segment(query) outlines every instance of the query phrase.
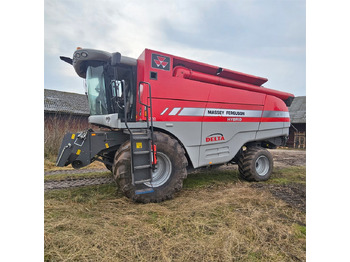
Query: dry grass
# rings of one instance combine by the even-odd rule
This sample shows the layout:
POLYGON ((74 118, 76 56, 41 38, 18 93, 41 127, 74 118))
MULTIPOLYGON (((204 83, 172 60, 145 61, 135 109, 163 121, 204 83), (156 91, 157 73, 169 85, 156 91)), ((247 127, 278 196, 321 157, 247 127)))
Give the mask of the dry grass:
MULTIPOLYGON (((48 171, 65 170, 74 170, 70 163, 70 165, 63 167, 57 167, 55 163, 56 159, 54 160, 44 159, 44 171, 48 171)), ((96 161, 89 165, 82 168, 80 169, 105 169, 107 170, 104 164, 100 162, 96 161)))
POLYGON ((45 160, 55 161, 64 135, 68 132, 76 132, 85 130, 90 127, 87 121, 86 117, 82 117, 70 115, 62 115, 58 114, 54 115, 48 115, 45 115, 44 138, 44 154, 45 160))
POLYGON ((114 185, 95 186, 69 190, 53 191, 45 194, 45 261, 301 261, 305 261, 305 213, 288 205, 284 202, 275 198, 267 191, 252 188, 250 183, 238 181, 237 172, 228 177, 226 172, 216 171, 218 182, 208 179, 207 184, 203 182, 204 173, 190 175, 183 190, 172 200, 157 204, 136 204, 116 192, 114 185), (195 179, 202 181, 198 187, 194 183, 195 179))

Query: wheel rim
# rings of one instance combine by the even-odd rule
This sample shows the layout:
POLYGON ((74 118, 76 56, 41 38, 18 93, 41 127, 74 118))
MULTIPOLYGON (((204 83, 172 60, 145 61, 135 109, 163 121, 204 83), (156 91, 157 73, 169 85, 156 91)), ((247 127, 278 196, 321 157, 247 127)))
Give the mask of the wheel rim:
POLYGON ((157 163, 156 167, 154 171, 152 171, 152 183, 146 182, 148 183, 144 183, 146 186, 151 187, 159 187, 161 186, 168 181, 172 172, 172 165, 170 160, 168 156, 161 152, 157 152, 157 163))
POLYGON ((258 157, 255 163, 255 167, 256 171, 259 176, 265 176, 268 172, 270 168, 269 163, 269 159, 265 156, 262 156, 258 157))

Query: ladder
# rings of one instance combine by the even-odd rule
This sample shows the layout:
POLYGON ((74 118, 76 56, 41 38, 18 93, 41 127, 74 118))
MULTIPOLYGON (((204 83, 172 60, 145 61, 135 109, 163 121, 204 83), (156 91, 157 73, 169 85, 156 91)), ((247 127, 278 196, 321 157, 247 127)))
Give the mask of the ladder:
MULTIPOLYGON (((127 115, 126 110, 124 110, 125 116, 125 124, 128 130, 130 135, 131 151, 131 167, 132 183, 135 187, 135 194, 145 194, 154 192, 152 184, 152 171, 154 170, 156 163, 156 147, 154 144, 153 129, 152 108, 151 87, 150 83, 141 81, 138 85, 144 84, 148 85, 149 89, 150 105, 145 104, 141 102, 140 93, 139 94, 139 103, 146 107, 146 121, 147 127, 140 129, 130 129, 127 123, 127 115)), ((124 104, 126 104, 126 96, 124 91, 124 104)))

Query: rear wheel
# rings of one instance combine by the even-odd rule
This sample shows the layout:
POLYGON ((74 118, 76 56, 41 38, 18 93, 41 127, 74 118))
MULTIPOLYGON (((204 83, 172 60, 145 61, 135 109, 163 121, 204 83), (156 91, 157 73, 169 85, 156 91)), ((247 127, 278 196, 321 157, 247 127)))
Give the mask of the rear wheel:
POLYGON ((147 187, 153 187, 154 192, 145 194, 135 194, 135 187, 132 183, 131 170, 131 165, 130 161, 131 157, 130 146, 130 141, 125 142, 116 153, 114 158, 113 173, 114 177, 122 192, 129 198, 136 202, 148 203, 149 202, 159 202, 173 198, 174 193, 182 189, 183 181, 187 176, 186 165, 187 167, 187 160, 182 146, 174 139, 168 135, 158 132, 154 132, 154 138, 157 149, 157 164, 155 169, 152 173, 152 184, 149 182, 143 184, 147 187))
POLYGON ((248 181, 265 181, 269 179, 272 173, 273 169, 273 159, 271 153, 267 150, 261 147, 248 147, 241 155, 238 161, 239 173, 242 178, 248 181))

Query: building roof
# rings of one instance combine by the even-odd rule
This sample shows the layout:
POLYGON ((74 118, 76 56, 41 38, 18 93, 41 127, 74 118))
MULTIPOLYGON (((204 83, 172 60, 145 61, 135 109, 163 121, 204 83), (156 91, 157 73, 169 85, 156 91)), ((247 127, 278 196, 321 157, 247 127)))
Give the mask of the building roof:
POLYGON ((79 115, 90 115, 89 109, 88 100, 86 95, 79 94, 45 89, 44 92, 44 113, 61 113, 79 115))
POLYGON ((289 106, 289 111, 292 125, 294 123, 306 123, 306 96, 298 96, 300 97, 295 97, 290 107, 289 106))

